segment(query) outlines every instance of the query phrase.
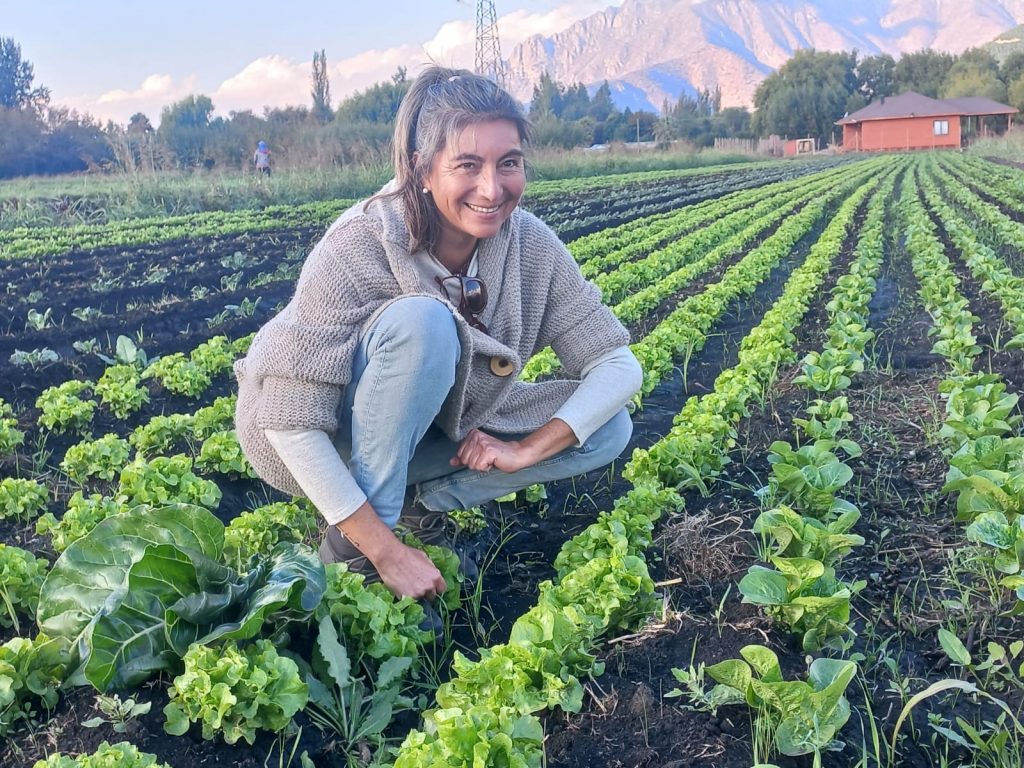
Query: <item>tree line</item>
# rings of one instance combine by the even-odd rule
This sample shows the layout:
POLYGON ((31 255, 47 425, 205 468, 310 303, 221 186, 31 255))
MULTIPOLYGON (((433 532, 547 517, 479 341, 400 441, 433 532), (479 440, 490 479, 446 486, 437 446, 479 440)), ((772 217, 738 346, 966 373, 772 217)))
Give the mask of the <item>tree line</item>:
MULTIPOLYGON (((384 164, 397 107, 411 84, 405 68, 399 68, 391 79, 356 93, 332 107, 325 51, 314 53, 309 107, 266 108, 261 116, 248 109, 214 117, 214 102, 206 95, 191 95, 162 109, 156 127, 146 114, 137 113, 124 125, 100 121, 51 104, 49 89, 34 84, 34 70, 13 39, 0 37, 0 178, 31 174, 52 174, 97 169, 144 172, 181 168, 247 168, 257 141, 267 141, 276 160, 292 167, 328 168, 353 164, 384 164)), ((930 97, 984 96, 1024 109, 1024 52, 1011 55, 1001 64, 984 49, 971 49, 958 56, 927 50, 907 54, 897 60, 886 54, 858 58, 857 52, 830 53, 802 49, 756 88, 753 113, 742 107, 722 108, 719 90, 688 91, 662 104, 661 112, 617 108, 607 80, 591 93, 583 83, 561 84, 545 72, 533 90, 529 110, 536 145, 568 148, 619 141, 686 141, 698 147, 711 146, 716 137, 815 136, 828 143, 834 135, 834 121, 874 100, 912 89, 930 97)))
POLYGON ((859 58, 856 52, 823 52, 812 49, 799 50, 785 64, 759 84, 754 97, 753 130, 760 135, 775 134, 787 137, 817 137, 820 142, 830 142, 838 132, 834 122, 876 100, 910 91, 937 99, 980 96, 1024 110, 1024 52, 1013 53, 1001 63, 984 48, 972 48, 959 55, 927 50, 904 54, 898 61, 887 53, 859 58))

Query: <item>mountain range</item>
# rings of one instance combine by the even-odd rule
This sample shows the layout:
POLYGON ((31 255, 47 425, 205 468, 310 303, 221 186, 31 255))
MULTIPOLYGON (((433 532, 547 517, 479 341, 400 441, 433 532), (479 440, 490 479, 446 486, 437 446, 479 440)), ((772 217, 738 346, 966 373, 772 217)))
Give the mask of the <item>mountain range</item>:
POLYGON ((756 85, 801 48, 833 51, 856 49, 861 57, 885 52, 895 56, 926 48, 956 53, 985 44, 1024 20, 1024 0, 625 0, 622 5, 591 15, 553 36, 533 36, 514 48, 507 60, 510 87, 518 98, 529 101, 533 86, 545 70, 560 83, 582 82, 592 90, 607 79, 618 107, 659 111, 665 100, 676 101, 682 94, 720 87, 723 106, 752 106, 756 85))

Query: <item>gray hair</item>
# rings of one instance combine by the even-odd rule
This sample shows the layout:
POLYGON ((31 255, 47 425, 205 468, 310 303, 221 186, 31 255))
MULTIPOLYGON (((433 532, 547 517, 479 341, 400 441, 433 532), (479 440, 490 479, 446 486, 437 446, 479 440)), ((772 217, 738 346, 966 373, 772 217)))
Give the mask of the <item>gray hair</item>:
POLYGON ((434 248, 440 234, 440 216, 430 196, 422 193, 423 184, 436 156, 455 140, 466 127, 476 123, 497 120, 507 120, 515 124, 521 143, 528 143, 530 126, 521 106, 508 92, 487 78, 467 71, 431 66, 419 75, 402 101, 397 112, 393 144, 393 160, 397 189, 388 196, 400 197, 405 207, 410 235, 410 252, 434 248))

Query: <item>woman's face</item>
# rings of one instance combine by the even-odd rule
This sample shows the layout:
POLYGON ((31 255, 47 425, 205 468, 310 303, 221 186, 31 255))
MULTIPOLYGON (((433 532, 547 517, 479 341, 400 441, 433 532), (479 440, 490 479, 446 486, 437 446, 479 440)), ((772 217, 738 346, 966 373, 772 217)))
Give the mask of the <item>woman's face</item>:
POLYGON ((477 239, 494 236, 518 204, 525 187, 525 166, 521 142, 516 124, 508 120, 494 120, 471 124, 461 131, 457 138, 436 155, 424 182, 441 216, 442 229, 440 240, 436 247, 438 257, 460 258, 470 255, 477 239))

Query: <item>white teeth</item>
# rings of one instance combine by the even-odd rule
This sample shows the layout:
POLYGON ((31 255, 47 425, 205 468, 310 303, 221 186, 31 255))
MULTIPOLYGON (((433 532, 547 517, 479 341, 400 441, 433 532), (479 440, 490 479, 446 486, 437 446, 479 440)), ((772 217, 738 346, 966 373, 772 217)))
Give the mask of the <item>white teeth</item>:
POLYGON ((500 205, 491 208, 487 208, 466 203, 471 210, 481 213, 486 214, 497 212, 501 207, 500 205))

